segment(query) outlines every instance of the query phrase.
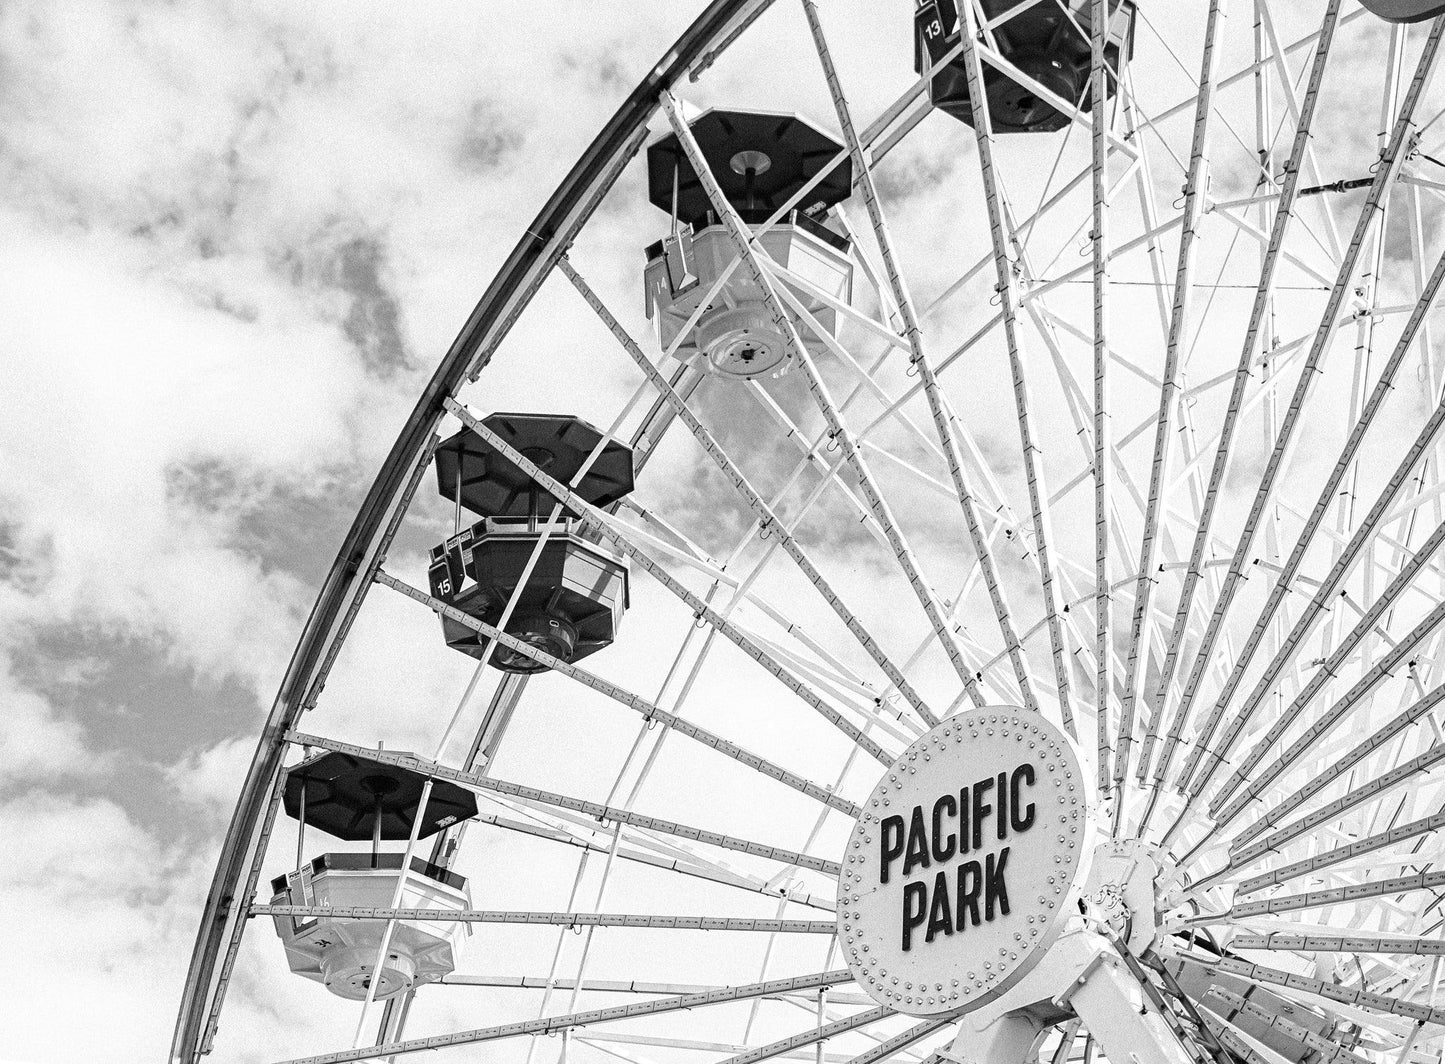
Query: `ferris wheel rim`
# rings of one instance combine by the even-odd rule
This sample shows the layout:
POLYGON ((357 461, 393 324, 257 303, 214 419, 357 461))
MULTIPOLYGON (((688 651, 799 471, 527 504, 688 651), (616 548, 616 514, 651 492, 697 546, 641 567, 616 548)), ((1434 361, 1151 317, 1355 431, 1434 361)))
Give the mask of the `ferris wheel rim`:
POLYGON ((550 273, 568 240, 612 184, 621 167, 639 149, 663 91, 712 62, 717 53, 710 46, 723 45, 775 0, 712 0, 627 97, 550 196, 499 269, 428 382, 371 485, 314 602, 263 728, 225 837, 208 893, 182 992, 170 1060, 190 1064, 200 1056, 214 1027, 212 994, 219 974, 214 971, 225 936, 245 917, 235 893, 254 845, 267 794, 279 780, 286 733, 296 724, 319 674, 324 684, 324 651, 345 636, 336 629, 345 612, 355 613, 370 588, 368 573, 384 544, 377 541, 406 492, 406 484, 428 446, 428 439, 446 412, 444 401, 477 372, 535 291, 535 275, 550 273))

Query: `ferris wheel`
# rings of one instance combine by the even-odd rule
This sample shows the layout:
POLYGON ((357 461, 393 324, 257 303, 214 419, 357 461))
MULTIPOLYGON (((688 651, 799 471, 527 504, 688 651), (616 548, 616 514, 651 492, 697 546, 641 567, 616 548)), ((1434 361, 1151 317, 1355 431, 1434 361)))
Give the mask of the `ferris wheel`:
POLYGON ((1445 90, 1434 84, 1445 5, 1421 1, 934 0, 838 10, 822 0, 714 0, 629 96, 530 225, 438 366, 356 516, 301 636, 224 838, 181 1004, 171 1060, 451 1060, 871 1064, 1445 1060, 1445 477, 1445 366, 1434 313, 1445 270, 1445 90))

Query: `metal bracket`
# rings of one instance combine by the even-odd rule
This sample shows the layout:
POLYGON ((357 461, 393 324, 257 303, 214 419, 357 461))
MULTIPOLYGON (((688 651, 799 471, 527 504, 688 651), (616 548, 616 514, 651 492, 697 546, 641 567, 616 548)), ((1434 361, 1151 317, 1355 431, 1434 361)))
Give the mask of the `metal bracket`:
POLYGON ((663 241, 663 250, 670 290, 674 297, 680 296, 698 285, 699 277, 693 267, 693 234, 691 225, 683 225, 675 234, 668 237, 663 241))
POLYGON ((1074 979, 1063 991, 1055 996, 1052 1000, 1055 1005, 1062 1009, 1068 1009, 1070 1000, 1077 991, 1084 986, 1089 977, 1098 966, 1106 962, 1104 953, 1100 951, 1089 956, 1087 960, 1074 979))

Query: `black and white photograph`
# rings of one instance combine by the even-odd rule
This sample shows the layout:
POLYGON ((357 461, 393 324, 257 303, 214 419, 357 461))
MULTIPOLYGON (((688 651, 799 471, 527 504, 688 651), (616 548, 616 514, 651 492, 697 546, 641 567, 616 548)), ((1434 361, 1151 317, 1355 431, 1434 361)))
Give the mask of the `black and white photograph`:
POLYGON ((1445 1064, 1445 75, 1445 0, 330 0, 0 0, 0 955, 1 1064, 1445 1064))

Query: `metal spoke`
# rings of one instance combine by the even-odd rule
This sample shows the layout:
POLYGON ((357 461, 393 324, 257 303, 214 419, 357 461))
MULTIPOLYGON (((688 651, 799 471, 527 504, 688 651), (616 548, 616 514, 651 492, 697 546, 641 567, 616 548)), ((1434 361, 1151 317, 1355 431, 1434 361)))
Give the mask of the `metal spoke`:
POLYGON ((650 382, 672 406, 677 416, 691 431, 705 451, 748 503, 765 535, 776 535, 783 550, 790 556, 892 683, 925 721, 936 723, 937 719, 875 639, 861 624, 777 515, 693 412, 669 384, 586 282, 564 256, 558 266, 618 340, 650 382))
POLYGON ((1231 958, 1214 958, 1206 962, 1192 956, 1180 954, 1186 964, 1205 968, 1211 975, 1218 973, 1238 976, 1258 985, 1281 986, 1313 994, 1329 1000, 1419 1021, 1440 1024, 1445 1023, 1445 1010, 1420 1005, 1357 989, 1347 988, 1321 980, 1285 972, 1265 966, 1231 958))
POLYGON ((1232 943, 1236 948, 1296 951, 1314 951, 1425 956, 1445 956, 1445 940, 1437 938, 1348 934, 1296 934, 1282 931, 1261 934, 1243 933, 1234 936, 1232 943))
POLYGON ((856 804, 840 797, 700 727, 663 710, 639 696, 540 650, 402 582, 384 571, 377 573, 377 581, 411 598, 432 610, 489 638, 557 672, 570 677, 641 713, 646 720, 655 720, 668 728, 679 732, 856 819, 861 810, 856 804))
MULTIPOLYGON (((734 587, 734 598, 720 611, 725 618, 744 600, 748 601, 819 659, 805 659, 793 649, 754 633, 750 637, 771 649, 772 653, 792 663, 795 669, 810 675, 824 688, 832 688, 840 703, 849 705, 896 740, 906 745, 920 733, 884 710, 888 697, 860 678, 816 639, 811 638, 800 624, 760 597, 753 589, 753 583, 761 574, 774 548, 769 546, 741 582, 729 579, 728 587, 734 587)), ((709 557, 702 549, 671 530, 699 559, 723 572, 752 541, 760 526, 756 522, 741 538, 729 561, 720 563, 709 557)), ((825 475, 800 506, 787 527, 794 528, 800 525, 830 481, 825 475)), ((783 498, 795 481, 792 476, 777 492, 777 498, 783 498)), ((808 467, 806 461, 795 468, 794 475, 808 467)), ((645 514, 634 502, 628 508, 645 514)))
MULTIPOLYGON (((1411 891, 1432 889, 1445 886, 1445 872, 1423 872, 1417 874, 1313 891, 1292 895, 1278 895, 1253 901, 1238 901, 1230 908, 1229 915, 1235 918, 1321 907, 1347 900, 1356 901, 1366 898, 1401 894, 1411 891)), ((1445 1009, 1440 1014, 1445 1017, 1445 1009)))
MULTIPOLYGON (((1298 617, 1290 633, 1234 719, 1242 723, 1255 712, 1303 644, 1314 624, 1338 592, 1345 577, 1380 528, 1388 522, 1387 513, 1407 484, 1416 465, 1435 444, 1445 423, 1445 397, 1439 404, 1399 463, 1370 511, 1360 523, 1332 567, 1298 617)), ((1316 503, 1319 518, 1311 514, 1310 525, 1317 531, 1321 526, 1324 512, 1331 500, 1316 503)), ((1290 590, 1283 573, 1276 587, 1281 597, 1290 590)), ((1297 549, 1302 556, 1304 549, 1297 544, 1297 549)))
MULTIPOLYGON (((997 279, 995 289, 999 297, 1003 329, 1010 362, 1023 461, 1032 510, 1033 530, 1045 610, 1056 661, 1064 658, 1064 640, 1058 617, 1057 591, 1054 585, 1050 525, 1045 501, 1048 495, 1032 423, 1031 407, 1017 322, 1017 298, 1013 269, 1008 258, 1004 213, 994 172, 991 125, 980 66, 976 19, 971 2, 961 4, 961 28, 976 142, 984 189, 997 279)), ((1064 724, 1071 735, 1076 733, 1070 696, 1070 686, 1067 666, 1057 667, 1059 682, 1057 695, 1064 724)))
MULTIPOLYGON (((830 429, 830 434, 840 445, 859 479, 859 486, 890 543, 898 561, 934 629, 937 638, 976 705, 984 704, 973 669, 967 664, 945 618, 867 464, 856 438, 848 431, 789 314, 782 305, 779 292, 767 270, 760 265, 759 254, 736 211, 724 197, 671 93, 661 93, 662 104, 674 131, 715 210, 724 221, 737 250, 763 297, 775 324, 785 338, 790 353, 805 376, 806 383, 830 429)), ((827 330, 818 330, 821 339, 828 339, 827 330)))
MULTIPOLYGON (((1300 837, 1379 797, 1417 774, 1427 771, 1445 759, 1445 744, 1436 744, 1423 753, 1394 765, 1386 771, 1359 784, 1343 795, 1295 821, 1261 838, 1257 837, 1259 830, 1274 827, 1285 814, 1272 814, 1253 826, 1254 830, 1245 834, 1235 843, 1231 857, 1231 867, 1237 867, 1279 848, 1300 837)), ((1316 784, 1334 782, 1341 774, 1332 773, 1307 784, 1300 793, 1312 798, 1320 789, 1316 784)), ((1432 709, 1445 699, 1445 689, 1437 689, 1426 702, 1432 709)), ((1286 803, 1279 808, 1292 812, 1299 808, 1299 804, 1286 803)), ((1416 716, 1419 704, 1402 716, 1416 716)), ((1372 742, 1370 752, 1377 750, 1379 745, 1372 742)))
POLYGON ((838 1034, 844 1033, 897 1015, 896 1011, 887 1006, 879 1006, 853 1016, 843 1018, 802 1033, 761 1046, 727 1058, 722 1064, 753 1064, 780 1056, 792 1050, 819 1043, 838 1034))
MULTIPOLYGON (((690 854, 684 858, 686 866, 670 861, 663 866, 713 879, 782 898, 778 914, 781 919, 789 901, 831 909, 833 904, 822 905, 800 888, 796 881, 788 881, 785 888, 777 875, 766 882, 750 876, 740 877, 721 874, 723 870, 709 872, 700 865, 698 856, 690 854)), ((619 824, 613 831, 610 845, 602 847, 587 846, 605 853, 605 860, 594 903, 594 908, 600 908, 612 874, 615 857, 629 857, 629 851, 622 847, 623 833, 619 824)), ((714 643, 716 629, 710 628, 673 703, 674 711, 679 711, 691 690, 714 643)), ((767 548, 735 590, 731 600, 722 611, 726 617, 750 592, 751 584, 762 572, 773 552, 775 544, 767 548)), ((665 730, 657 738, 635 778, 626 801, 632 805, 661 751, 667 735, 665 730)), ((592 942, 593 928, 583 930, 583 948, 575 969, 576 981, 568 1008, 574 1008, 592 942)), ((609 801, 619 788, 633 758, 640 750, 649 727, 648 722, 644 722, 609 794, 609 801)), ((696 625, 688 629, 678 654, 660 690, 665 692, 696 634, 696 625)), ((805 638, 797 625, 778 618, 782 626, 789 630, 828 661, 834 660, 812 641, 805 638)), ((750 541, 753 530, 748 530, 722 567, 727 567, 737 560, 750 541)), ((555 975, 562 958, 563 932, 559 932, 550 974, 555 975)), ((551 993, 550 986, 544 993, 539 1015, 546 1015, 551 993)), ((811 504, 811 500, 800 509, 794 523, 800 522, 811 504)), ((689 543, 689 548, 699 557, 707 558, 706 552, 689 543)), ((579 864, 577 886, 581 886, 581 877, 585 867, 585 860, 579 864)), ((528 1048, 528 1064, 532 1058, 537 1045, 535 1041, 528 1048)), ((880 713, 869 714, 870 722, 882 723, 880 713)), ((826 808, 817 815, 819 826, 826 820, 826 808)), ((849 750, 849 764, 860 749, 855 746, 849 750)), ((663 409, 672 409, 659 395, 657 402, 663 409)), ((709 602, 719 586, 715 583, 708 593, 709 602)), ((558 814, 565 820, 573 815, 565 812, 558 814)), ((647 845, 652 837, 643 835, 642 841, 647 845)), ((686 848, 667 847, 688 854, 686 848)), ((688 542, 685 537, 673 530, 681 541, 688 542)), ((779 493, 780 498, 787 491, 785 486, 779 493)), ((775 936, 770 934, 768 940, 770 945, 775 936)), ((578 827, 590 826, 583 822, 578 827)))
MULTIPOLYGON (((1184 196, 1178 260, 1173 285, 1173 303, 1169 318, 1152 460, 1123 681, 1120 716, 1132 726, 1135 704, 1147 652, 1143 645, 1155 587, 1154 571, 1172 433, 1172 423, 1179 387, 1180 345, 1187 328, 1198 232, 1208 171, 1208 134, 1218 62, 1218 33, 1224 0, 1211 0, 1205 26, 1199 89, 1184 196)), ((1145 729, 1139 756, 1140 781, 1149 763, 1162 721, 1164 698, 1158 698, 1145 729)), ((1127 772, 1128 753, 1121 755, 1127 772)), ((1121 736, 1128 734, 1121 724, 1121 736)))
POLYGON ((1255 892, 1376 851, 1435 832, 1445 826, 1445 813, 1437 813, 1352 842, 1327 849, 1314 856, 1288 864, 1242 881, 1236 887, 1236 896, 1255 892))
POLYGON ((676 836, 814 870, 836 878, 840 870, 838 863, 789 850, 622 809, 609 805, 495 778, 480 772, 468 772, 411 755, 377 750, 312 735, 298 733, 287 738, 292 743, 345 753, 411 769, 429 776, 448 779, 479 790, 540 803, 584 814, 599 821, 609 821, 676 836))
MULTIPOLYGON (((1445 256, 1442 256, 1386 364, 1382 367, 1380 377, 1296 541, 1289 558, 1279 572, 1251 632, 1241 648, 1215 704, 1220 707, 1229 705, 1257 648, 1262 644, 1269 626, 1298 576, 1305 556, 1363 442, 1364 437, 1393 389, 1393 380, 1445 278, 1445 256)), ((1299 617, 1289 635, 1234 718, 1240 727, 1251 717, 1304 642, 1304 638, 1336 593, 1351 565, 1368 541, 1370 530, 1388 525, 1392 517, 1385 512, 1403 488, 1416 461, 1431 445, 1445 419, 1441 407, 1406 456, 1410 464, 1398 469, 1346 548, 1299 617)))
MULTIPOLYGON (((908 1029, 849 1059, 845 1064, 879 1064, 947 1026, 955 1020, 951 1017, 926 1021, 908 1029)), ((941 1064, 941 1059, 937 1053, 928 1058, 922 1064, 941 1064)))
POLYGON ((421 908, 384 908, 353 906, 315 906, 280 904, 251 905, 253 915, 299 918, 326 916, 337 919, 405 921, 454 922, 473 924, 551 925, 565 927, 615 927, 656 929, 821 934, 836 934, 835 920, 788 920, 675 915, 483 910, 452 910, 421 908))
POLYGON ((1250 774, 1322 689, 1336 677, 1338 671, 1414 578, 1427 559, 1445 542, 1445 524, 1441 525, 1347 636, 1338 643, 1306 687, 1275 720, 1267 732, 1216 793, 1208 809, 1221 825, 1229 823, 1269 784, 1334 725, 1340 722, 1369 692, 1414 652, 1416 647, 1445 620, 1445 602, 1430 612, 1419 624, 1400 640, 1351 688, 1347 695, 1311 724, 1310 732, 1226 806, 1229 795, 1245 783, 1250 774))
POLYGON ((458 1045, 465 1045, 516 1037, 544 1034, 639 1016, 690 1010, 711 1005, 852 982, 852 976, 846 969, 823 973, 664 998, 657 1000, 469 1030, 289 1060, 280 1064, 343 1064, 377 1057, 399 1055, 458 1045))
POLYGON ((705 621, 724 635, 836 728, 886 766, 892 759, 880 746, 830 706, 739 629, 669 574, 618 531, 600 512, 542 470, 487 427, 461 404, 448 399, 448 409, 516 466, 578 515, 583 524, 599 533, 686 604, 698 619, 705 621))
MULTIPOLYGON (((464 974, 454 973, 438 978, 436 985, 449 986, 476 986, 506 989, 545 989, 549 982, 561 989, 572 989, 575 981, 566 979, 549 979, 544 976, 493 974, 464 974)), ((582 981, 581 987, 584 991, 667 995, 672 996, 721 989, 718 985, 632 980, 613 980, 591 979, 582 981)))
MULTIPOLYGON (((1396 168, 1411 125, 1415 106, 1433 69, 1440 39, 1445 30, 1445 19, 1437 19, 1425 43, 1415 75, 1401 105, 1400 112, 1342 262, 1314 340, 1256 492, 1208 626, 1202 640, 1178 711, 1181 718, 1187 715, 1248 562, 1253 537, 1291 443, 1321 358, 1326 350, 1365 240, 1374 224, 1378 208, 1396 168)), ((1199 765, 1219 718, 1211 714, 1198 734, 1193 750, 1181 769, 1181 785, 1192 779, 1191 794, 1197 794, 1217 770, 1218 760, 1199 765)), ((1229 754, 1231 740, 1227 736, 1215 752, 1221 756, 1229 754)))
POLYGON ((976 557, 1014 672, 1025 708, 1039 710, 1021 643, 1014 629, 1011 615, 982 524, 974 491, 967 478, 953 418, 945 408, 935 372, 925 352, 918 317, 899 265, 868 160, 858 135, 823 32, 815 0, 801 0, 844 136, 858 172, 854 183, 863 196, 893 298, 901 318, 910 353, 910 362, 917 370, 948 465, 954 491, 958 498, 976 557))
MULTIPOLYGON (((1299 172, 1337 20, 1341 0, 1328 0, 1293 145, 1285 170, 1285 178, 1255 296, 1213 464, 1180 597, 1156 689, 1156 712, 1162 716, 1192 609, 1194 595, 1201 573, 1214 513, 1231 453, 1233 438, 1253 361, 1255 347, 1274 280, 1275 267, 1292 212, 1294 199, 1299 186, 1299 172)), ((1156 801, 1188 718, 1186 702, 1180 701, 1153 774, 1154 786, 1151 802, 1156 801)))
POLYGON ((662 856, 645 850, 619 846, 614 849, 572 834, 560 827, 552 827, 515 820, 486 812, 480 812, 475 819, 479 822, 499 829, 563 844, 592 853, 605 854, 613 852, 622 859, 764 896, 786 898, 791 902, 823 911, 834 911, 833 899, 820 899, 800 890, 783 890, 757 877, 747 876, 712 865, 662 856))
MULTIPOLYGON (((1092 229, 1094 389, 1093 397, 1094 429, 1095 620, 1097 782, 1101 796, 1110 792, 1109 768, 1113 746, 1109 724, 1114 696, 1110 538, 1111 474, 1114 458, 1109 379, 1109 298, 1108 157, 1106 137, 1111 116, 1107 105, 1109 73, 1105 58, 1109 20, 1108 0, 1090 0, 1091 80, 1092 229)), ((1118 728, 1118 763, 1114 766, 1112 820, 1116 831, 1121 820, 1133 721, 1121 714, 1118 728)))
POLYGON ((1275 1011, 1219 986, 1211 986, 1207 992, 1207 998, 1223 1003, 1236 1013, 1241 1013, 1266 1021, 1271 1027, 1313 1050, 1328 1052, 1328 1059, 1334 1064, 1371 1064, 1365 1058, 1348 1051, 1329 1039, 1275 1011))
MULTIPOLYGON (((988 44, 976 41, 976 55, 990 66, 1033 93, 1074 122, 1085 128, 1090 126, 1090 120, 1074 105, 1022 71, 988 44)), ((1132 158, 1136 155, 1134 147, 1111 132, 1108 137, 1109 145, 1115 150, 1132 158)), ((966 45, 965 56, 969 52, 966 45)))

